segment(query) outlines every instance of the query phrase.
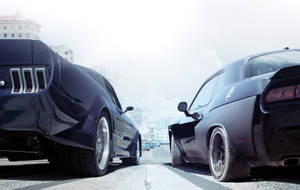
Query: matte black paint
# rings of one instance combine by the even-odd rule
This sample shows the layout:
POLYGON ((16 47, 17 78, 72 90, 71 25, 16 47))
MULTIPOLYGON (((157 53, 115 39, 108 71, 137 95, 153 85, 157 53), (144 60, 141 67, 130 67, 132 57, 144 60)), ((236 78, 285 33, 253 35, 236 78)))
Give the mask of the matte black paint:
MULTIPOLYGON (((263 53, 247 57, 234 62, 225 66, 218 72, 207 80, 209 80, 219 73, 223 74, 222 81, 223 85, 213 97, 208 105, 196 111, 203 116, 200 120, 192 122, 190 118, 183 117, 176 123, 169 126, 169 135, 173 134, 176 142, 184 154, 186 161, 208 164, 208 147, 211 133, 215 127, 221 127, 225 129, 238 153, 247 160, 251 167, 268 165, 275 166, 279 166, 283 158, 295 156, 300 156, 300 121, 299 117, 300 111, 300 99, 267 104, 263 101, 269 89, 292 84, 300 84, 300 67, 296 66, 284 68, 277 71, 249 78, 247 71, 247 63, 250 58, 268 53, 263 53), (226 98, 227 93, 234 88, 229 99, 226 98)), ((300 51, 300 50, 283 50, 286 51, 300 51)), ((275 51, 269 53, 277 53, 275 51)))

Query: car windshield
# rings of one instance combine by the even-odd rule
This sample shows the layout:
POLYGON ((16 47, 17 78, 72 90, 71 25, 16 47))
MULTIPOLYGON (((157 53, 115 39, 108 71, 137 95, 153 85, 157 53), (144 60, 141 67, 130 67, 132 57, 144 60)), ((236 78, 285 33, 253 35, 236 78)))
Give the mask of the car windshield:
POLYGON ((285 51, 287 52, 282 52, 269 54, 256 57, 253 58, 248 61, 249 67, 248 66, 248 71, 249 77, 251 77, 261 75, 267 73, 273 72, 285 67, 291 66, 300 65, 300 52, 298 51, 285 51))

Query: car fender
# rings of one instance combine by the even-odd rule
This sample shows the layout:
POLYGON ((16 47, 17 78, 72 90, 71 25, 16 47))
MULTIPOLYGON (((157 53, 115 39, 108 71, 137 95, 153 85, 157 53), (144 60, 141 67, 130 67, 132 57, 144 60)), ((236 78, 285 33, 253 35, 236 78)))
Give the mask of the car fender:
POLYGON ((255 102, 258 96, 253 96, 246 98, 226 104, 212 110, 205 119, 204 119, 196 126, 195 131, 196 141, 198 145, 199 149, 202 153, 201 155, 207 160, 208 158, 208 148, 210 136, 211 133, 215 127, 221 127, 225 129, 228 135, 236 149, 239 153, 245 157, 252 157, 256 155, 253 139, 253 129, 252 125, 254 108, 255 108, 255 102), (204 155, 203 152, 207 152, 204 155))

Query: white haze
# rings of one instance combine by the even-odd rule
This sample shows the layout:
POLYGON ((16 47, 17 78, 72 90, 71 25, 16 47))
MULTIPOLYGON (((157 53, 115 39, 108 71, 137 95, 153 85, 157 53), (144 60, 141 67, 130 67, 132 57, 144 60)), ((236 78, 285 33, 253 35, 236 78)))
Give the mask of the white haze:
POLYGON ((223 65, 231 61, 256 52, 283 48, 287 46, 300 47, 299 35, 300 31, 299 23, 300 17, 300 1, 296 0, 219 0, 184 0, 180 1, 172 0, 117 0, 96 1, 88 0, 82 1, 42 0, 8 0, 0 3, 0 14, 11 14, 20 9, 24 16, 37 22, 42 25, 40 39, 49 44, 66 44, 75 51, 75 63, 95 68, 100 68, 111 80, 124 106, 131 105, 141 108, 152 122, 161 118, 176 118, 179 114, 176 109, 178 102, 183 100, 190 101, 204 80, 211 74, 223 65))

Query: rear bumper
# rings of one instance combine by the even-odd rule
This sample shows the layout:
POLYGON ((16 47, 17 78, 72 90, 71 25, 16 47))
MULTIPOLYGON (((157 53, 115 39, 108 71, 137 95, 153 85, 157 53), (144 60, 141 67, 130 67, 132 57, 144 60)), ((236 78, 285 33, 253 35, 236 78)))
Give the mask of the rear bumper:
POLYGON ((62 144, 72 146, 89 149, 93 149, 92 142, 94 132, 92 131, 90 126, 94 125, 92 118, 88 119, 88 111, 82 108, 84 106, 77 105, 56 88, 52 86, 42 93, 6 96, 0 97, 0 151, 6 150, 19 151, 30 151, 33 147, 28 146, 28 139, 34 138, 43 139, 62 144))
POLYGON ((253 140, 257 155, 256 157, 248 159, 249 164, 254 167, 267 165, 270 166, 285 166, 284 160, 290 158, 300 158, 300 107, 295 108, 287 108, 270 112, 263 114, 261 114, 260 118, 256 118, 257 123, 253 127, 253 140))

